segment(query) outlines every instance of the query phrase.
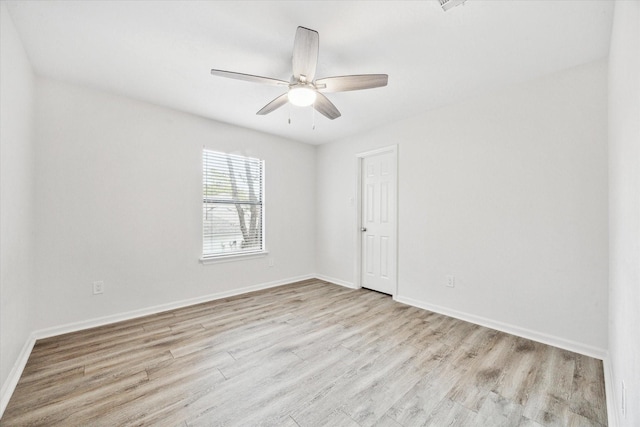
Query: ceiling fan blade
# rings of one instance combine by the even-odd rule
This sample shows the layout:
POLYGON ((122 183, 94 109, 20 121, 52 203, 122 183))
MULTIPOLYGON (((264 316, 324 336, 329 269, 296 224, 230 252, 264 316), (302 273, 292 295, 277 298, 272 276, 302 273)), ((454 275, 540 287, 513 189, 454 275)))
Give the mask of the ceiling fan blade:
POLYGON ((313 107, 320 113, 331 120, 333 120, 341 116, 341 114, 335 106, 327 97, 320 93, 318 93, 313 107))
POLYGON ((366 75, 354 75, 331 77, 316 80, 315 84, 319 91, 328 93, 333 92, 340 92, 356 90, 360 90, 386 86, 388 82, 388 75, 384 74, 368 74, 366 75))
POLYGON ((301 80, 301 76, 304 76, 303 80, 307 82, 312 82, 315 76, 317 64, 319 47, 319 35, 316 31, 299 26, 297 29, 294 43, 292 63, 293 69, 293 74, 296 80, 301 80))
POLYGON ((268 114, 284 105, 288 102, 288 93, 284 93, 284 94, 279 96, 270 102, 266 105, 260 110, 255 114, 259 115, 264 115, 268 114))
POLYGON ((290 84, 285 81, 271 78, 246 74, 235 72, 212 69, 210 74, 217 76, 258 83, 260 83, 278 86, 287 86, 290 84))

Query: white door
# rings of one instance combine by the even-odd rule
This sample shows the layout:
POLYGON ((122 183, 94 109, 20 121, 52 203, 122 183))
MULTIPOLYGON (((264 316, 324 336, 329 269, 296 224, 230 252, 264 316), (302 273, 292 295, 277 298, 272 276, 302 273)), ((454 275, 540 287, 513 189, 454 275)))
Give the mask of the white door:
POLYGON ((396 235, 397 231, 396 222, 397 155, 395 149, 369 154, 363 154, 361 160, 361 262, 361 286, 367 288, 392 295, 396 295, 397 242, 396 235))

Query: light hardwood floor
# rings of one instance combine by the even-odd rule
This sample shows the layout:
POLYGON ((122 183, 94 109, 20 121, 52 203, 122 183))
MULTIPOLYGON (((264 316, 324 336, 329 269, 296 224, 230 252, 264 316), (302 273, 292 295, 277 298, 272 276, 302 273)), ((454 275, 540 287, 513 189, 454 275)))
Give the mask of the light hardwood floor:
POLYGON ((596 426, 607 425, 602 363, 598 360, 395 302, 389 297, 372 291, 348 289, 317 280, 308 281, 188 307, 137 319, 38 341, 0 423, 4 426, 48 425, 85 426, 153 425, 172 426, 416 426, 596 426))

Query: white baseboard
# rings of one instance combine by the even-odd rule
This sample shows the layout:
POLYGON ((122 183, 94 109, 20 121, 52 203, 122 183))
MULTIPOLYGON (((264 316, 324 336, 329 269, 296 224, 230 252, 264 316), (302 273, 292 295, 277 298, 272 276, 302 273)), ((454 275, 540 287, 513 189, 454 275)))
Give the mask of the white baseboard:
POLYGON ((490 328, 514 335, 560 348, 602 360, 606 355, 606 350, 569 340, 524 328, 475 315, 432 304, 406 297, 401 296, 397 296, 393 298, 398 302, 438 313, 490 328))
POLYGON ((603 364, 605 387, 608 422, 608 427, 617 427, 620 425, 618 421, 618 407, 616 398, 613 371, 610 356, 607 351, 607 353, 603 359, 603 364))
POLYGON ((229 297, 283 285, 290 284, 300 281, 310 279, 316 277, 310 274, 245 287, 183 300, 132 311, 67 324, 36 331, 35 335, 37 339, 41 339, 114 323, 154 314, 162 312, 229 297))
POLYGON ((36 340, 34 332, 27 339, 5 382, 2 385, 0 392, 0 420, 16 387, 22 373, 26 365, 36 340))
POLYGON ((317 274, 315 274, 314 277, 320 280, 322 280, 328 282, 352 289, 360 289, 355 284, 339 279, 333 278, 328 276, 317 274))
POLYGON ((30 335, 6 380, 2 385, 0 397, 0 419, 5 410, 25 367, 36 340, 119 322, 183 307, 233 296, 293 283, 304 280, 315 278, 314 274, 309 274, 245 287, 198 297, 116 314, 34 331, 30 335))

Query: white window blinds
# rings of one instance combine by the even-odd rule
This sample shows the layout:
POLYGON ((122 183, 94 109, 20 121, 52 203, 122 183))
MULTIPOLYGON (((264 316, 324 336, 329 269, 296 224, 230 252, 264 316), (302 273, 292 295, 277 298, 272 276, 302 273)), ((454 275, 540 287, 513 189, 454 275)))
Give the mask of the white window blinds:
POLYGON ((212 151, 204 149, 203 154, 203 257, 215 257, 264 251, 263 232, 263 186, 264 162, 259 159, 212 151))

